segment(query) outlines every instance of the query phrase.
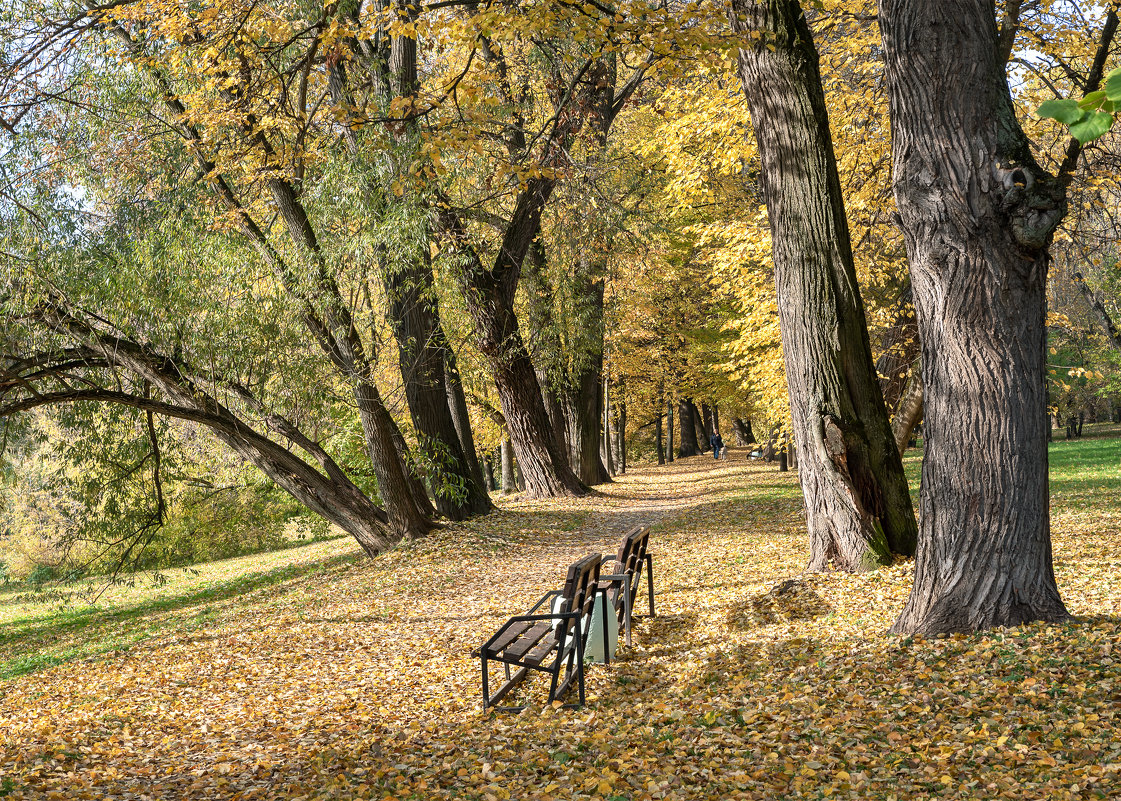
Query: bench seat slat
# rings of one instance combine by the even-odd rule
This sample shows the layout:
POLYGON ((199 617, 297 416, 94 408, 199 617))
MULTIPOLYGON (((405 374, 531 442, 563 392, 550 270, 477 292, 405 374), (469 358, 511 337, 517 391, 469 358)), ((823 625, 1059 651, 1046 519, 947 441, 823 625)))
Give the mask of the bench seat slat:
POLYGON ((531 626, 533 622, 525 621, 511 625, 487 650, 489 654, 497 654, 503 651, 525 633, 531 626))
POLYGON ((542 622, 535 625, 521 636, 517 641, 506 648, 503 653, 504 658, 509 658, 520 660, 544 637, 552 632, 555 624, 548 622, 542 622))

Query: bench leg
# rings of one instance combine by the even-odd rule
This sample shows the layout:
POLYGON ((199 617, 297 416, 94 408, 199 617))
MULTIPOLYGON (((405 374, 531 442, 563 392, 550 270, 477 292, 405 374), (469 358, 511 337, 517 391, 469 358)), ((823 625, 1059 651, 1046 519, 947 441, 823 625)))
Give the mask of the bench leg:
POLYGON ((647 568, 646 572, 647 576, 649 613, 652 618, 656 617, 654 603, 654 587, 652 569, 652 555, 648 553, 644 555, 644 560, 647 568))
POLYGON ((576 646, 576 664, 577 678, 579 690, 579 703, 581 707, 585 705, 584 657, 584 645, 580 630, 580 621, 577 617, 575 629, 577 635, 576 646))
POLYGON ((633 604, 631 585, 632 575, 629 572, 624 574, 624 595, 623 599, 624 603, 624 619, 626 643, 628 647, 632 645, 632 626, 633 604))
POLYGON ((490 704, 489 693, 489 681, 487 660, 485 653, 481 658, 482 682, 483 708, 484 712, 489 708, 490 704))
POLYGON ((604 664, 610 664, 611 660, 608 626, 608 592, 606 588, 600 591, 602 596, 601 622, 604 657, 604 664))

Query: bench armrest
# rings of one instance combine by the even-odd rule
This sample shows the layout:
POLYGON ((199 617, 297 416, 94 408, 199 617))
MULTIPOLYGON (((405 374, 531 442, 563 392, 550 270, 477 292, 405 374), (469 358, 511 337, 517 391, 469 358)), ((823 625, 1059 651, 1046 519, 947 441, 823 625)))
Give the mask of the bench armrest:
POLYGON ((526 614, 534 614, 547 600, 562 595, 562 590, 551 590, 543 595, 537 602, 530 607, 526 614))

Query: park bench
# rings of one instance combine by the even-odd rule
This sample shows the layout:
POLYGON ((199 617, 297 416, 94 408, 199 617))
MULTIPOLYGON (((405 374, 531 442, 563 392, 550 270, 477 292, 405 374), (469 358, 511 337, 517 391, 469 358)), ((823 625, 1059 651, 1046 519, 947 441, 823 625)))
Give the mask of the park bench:
POLYGON ((606 567, 612 571, 608 574, 600 574, 599 590, 609 593, 620 627, 624 629, 627 645, 631 645, 631 634, 634 606, 645 567, 649 613, 650 617, 655 617, 652 566, 652 556, 648 551, 649 527, 635 527, 625 533, 616 558, 609 557, 602 562, 601 571, 606 567))
MULTIPOLYGON (((584 663, 585 640, 599 585, 602 554, 590 554, 569 566, 563 588, 546 593, 525 614, 509 618, 488 641, 471 655, 481 658, 483 710, 494 708, 504 711, 519 711, 525 706, 499 707, 495 706, 534 670, 551 675, 548 703, 564 698, 575 680, 578 687, 579 704, 568 703, 566 707, 582 706, 585 702, 584 663), (489 668, 490 662, 502 663, 506 681, 491 695, 489 668), (565 670, 563 682, 561 678, 562 666, 565 670), (560 604, 550 603, 559 598, 560 604)), ((604 647, 607 651, 607 626, 603 625, 604 647)), ((606 597, 602 609, 606 617, 606 597)))

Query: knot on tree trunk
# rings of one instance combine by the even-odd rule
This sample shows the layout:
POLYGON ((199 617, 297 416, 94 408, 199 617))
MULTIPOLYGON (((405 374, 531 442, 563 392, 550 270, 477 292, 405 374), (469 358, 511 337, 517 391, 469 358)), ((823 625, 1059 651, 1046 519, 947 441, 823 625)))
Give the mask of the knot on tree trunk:
POLYGON ((848 465, 848 450, 843 430, 837 419, 830 415, 824 415, 822 419, 823 433, 823 441, 826 453, 837 472, 846 477, 850 475, 848 465))
POLYGON ((996 164, 993 169, 994 178, 999 182, 1003 192, 999 200, 1000 209, 1008 215, 1014 241, 1026 250, 1036 252, 1046 248, 1053 234, 1066 212, 1066 193, 1061 183, 1052 176, 1036 167, 996 164))

